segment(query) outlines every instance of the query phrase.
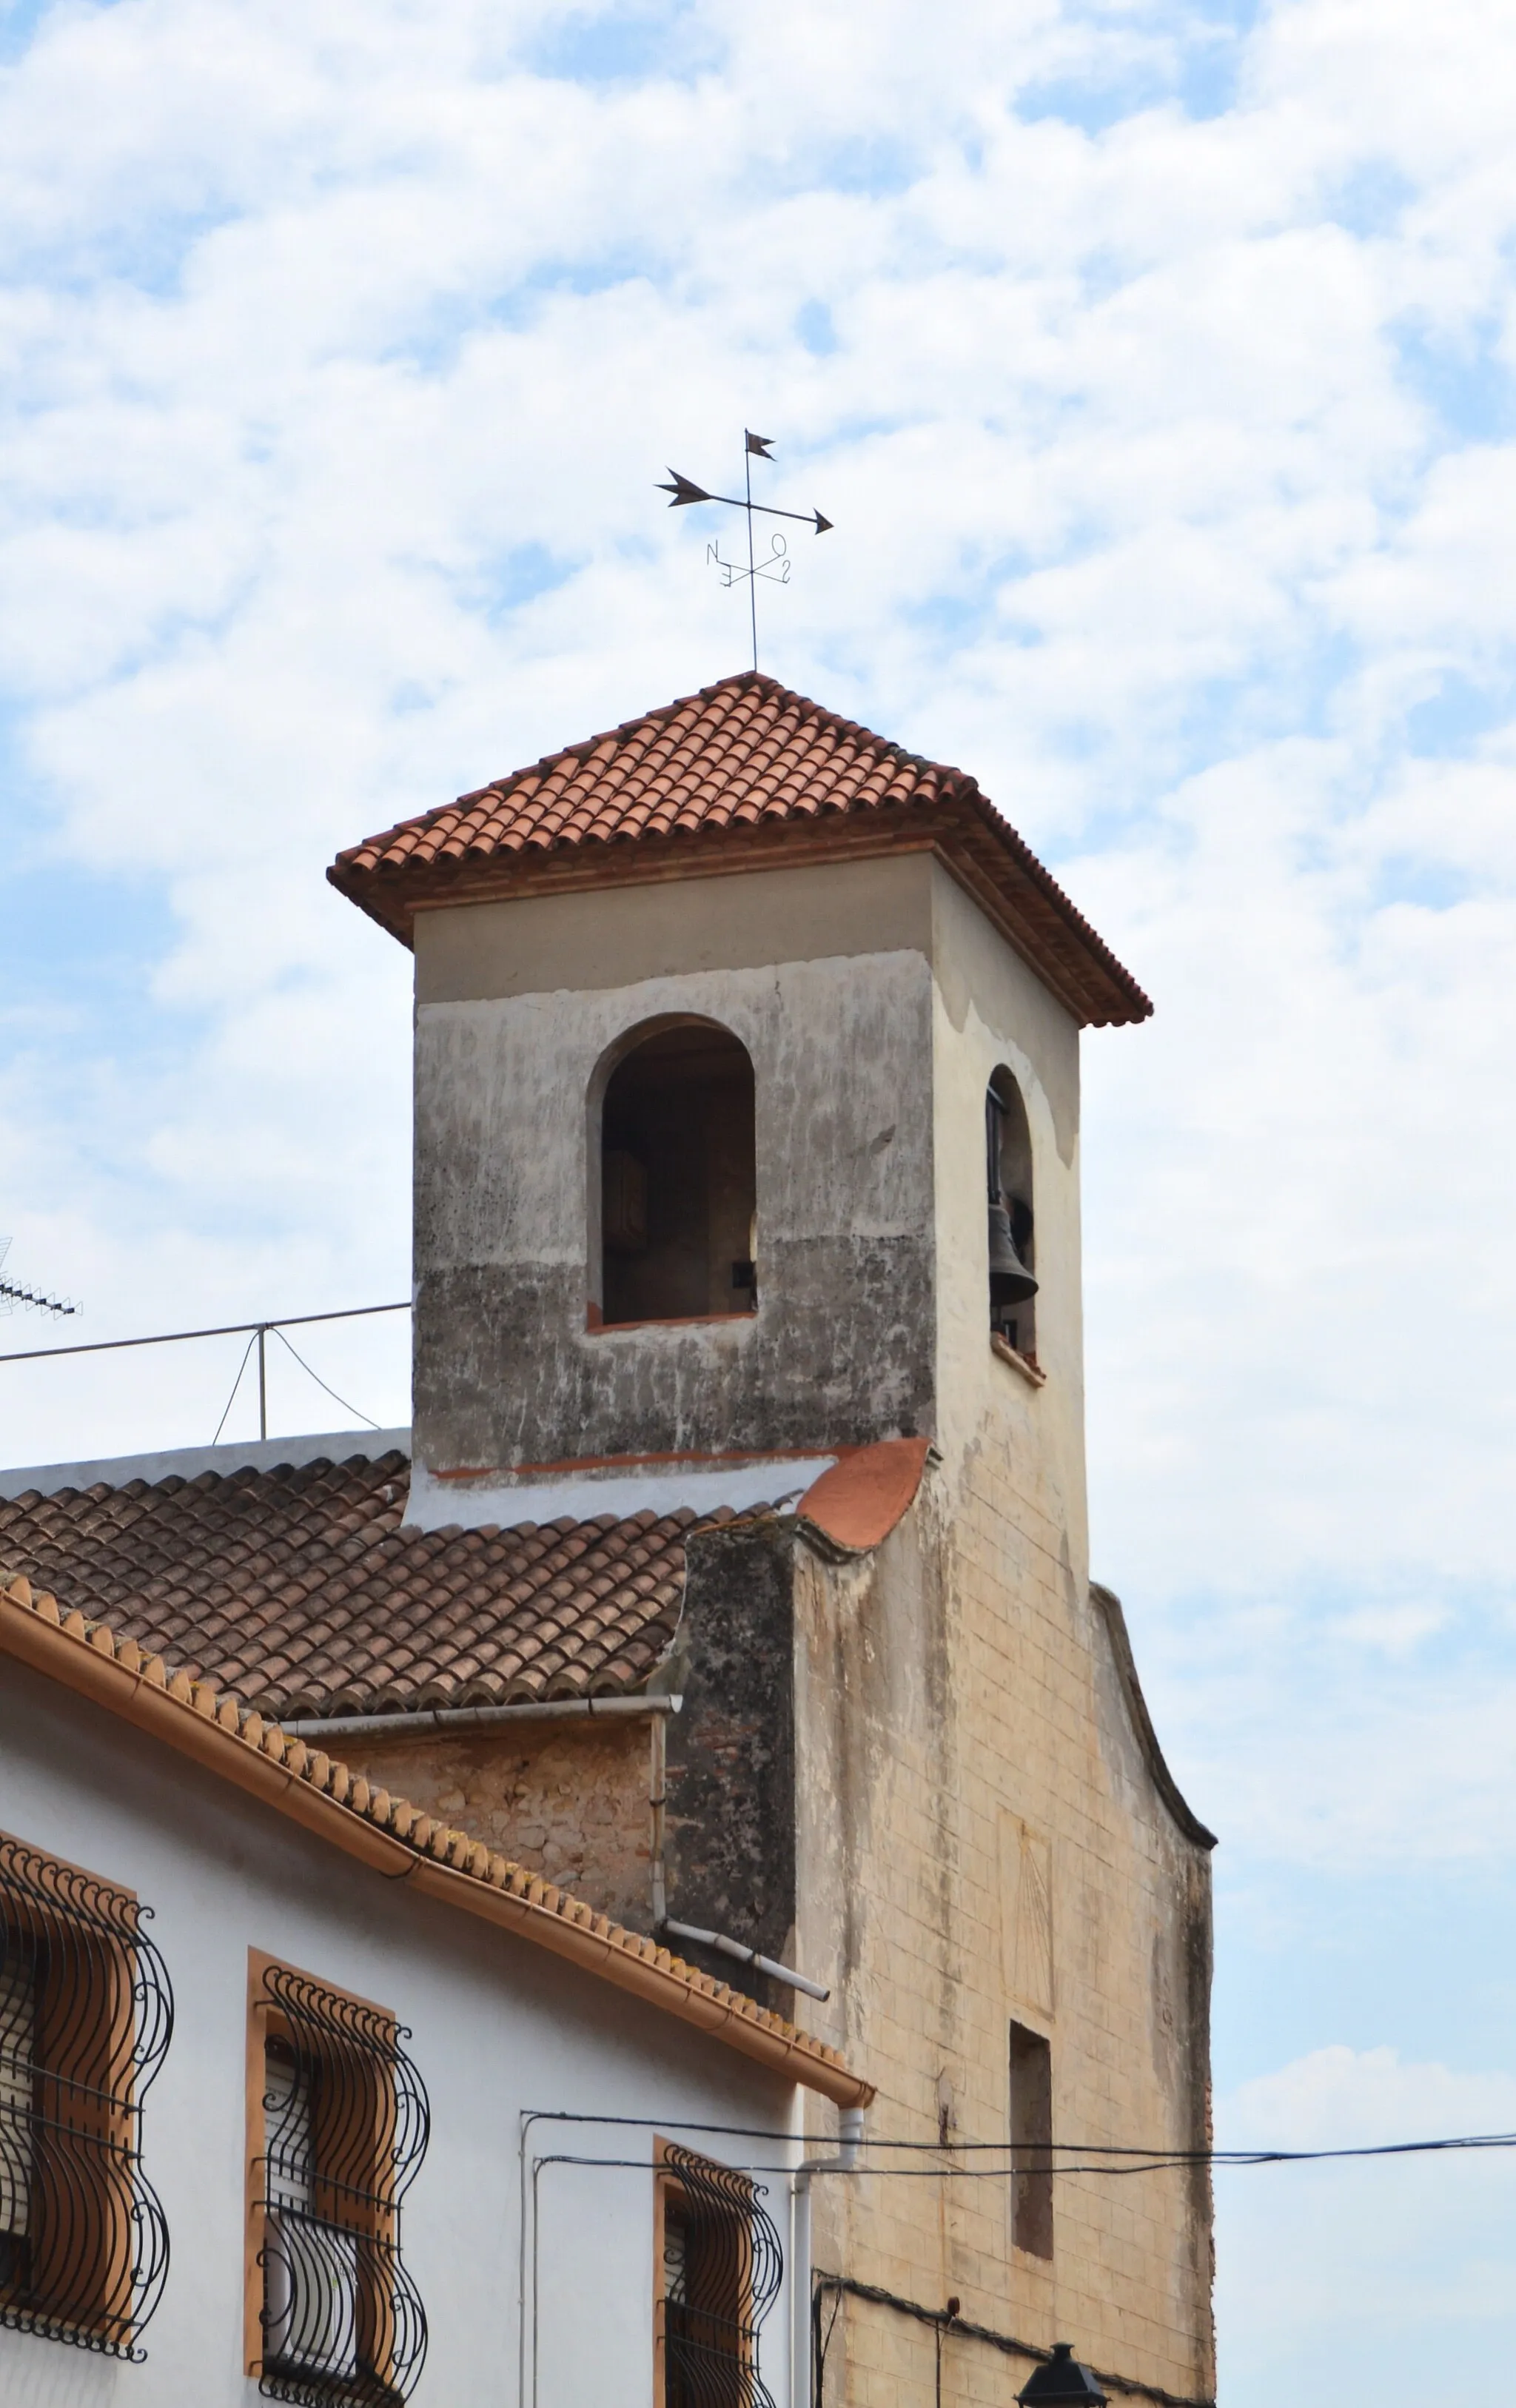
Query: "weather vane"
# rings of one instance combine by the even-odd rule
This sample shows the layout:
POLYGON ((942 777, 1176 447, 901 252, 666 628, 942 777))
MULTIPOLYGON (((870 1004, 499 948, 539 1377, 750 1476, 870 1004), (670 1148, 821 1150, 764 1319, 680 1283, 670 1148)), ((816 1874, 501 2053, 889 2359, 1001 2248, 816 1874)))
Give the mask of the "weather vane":
POLYGON ((754 457, 770 461, 772 440, 745 429, 745 495, 741 498, 712 494, 669 467, 670 481, 657 486, 671 495, 670 509, 710 502, 746 511, 749 562, 746 567, 721 555, 719 538, 707 546, 707 560, 718 566, 726 590, 745 580, 749 582, 753 668, 758 669, 756 588, 759 578, 787 585, 792 566, 784 536, 774 530, 769 553, 761 559, 755 553, 753 520, 755 513, 809 523, 817 535, 829 531, 834 523, 818 509, 807 512, 780 509, 753 500, 751 491, 751 462, 754 457))

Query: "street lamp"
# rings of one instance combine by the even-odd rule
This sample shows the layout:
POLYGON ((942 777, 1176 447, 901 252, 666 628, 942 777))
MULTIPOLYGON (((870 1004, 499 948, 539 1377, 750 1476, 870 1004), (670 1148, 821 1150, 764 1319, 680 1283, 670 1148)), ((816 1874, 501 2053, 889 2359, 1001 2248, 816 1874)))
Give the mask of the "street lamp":
POLYGON ((1078 2403, 1089 2403, 1089 2408, 1106 2408, 1108 2396, 1089 2370, 1074 2359, 1071 2344, 1060 2343, 1054 2344, 1051 2360, 1039 2366, 1017 2397, 1021 2408, 1078 2408, 1078 2403))

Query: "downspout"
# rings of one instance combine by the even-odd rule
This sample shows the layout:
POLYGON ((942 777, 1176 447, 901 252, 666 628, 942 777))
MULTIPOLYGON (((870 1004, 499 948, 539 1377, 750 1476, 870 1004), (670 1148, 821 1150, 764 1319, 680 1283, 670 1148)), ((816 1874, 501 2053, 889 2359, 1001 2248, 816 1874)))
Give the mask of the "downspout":
POLYGON ((857 2170, 859 2150, 864 2137, 865 2110, 861 2108, 839 2109, 837 2155, 835 2158, 805 2160, 795 2171, 793 2188, 792 2238, 792 2344, 790 2408, 811 2408, 813 2370, 811 2180, 816 2173, 852 2172, 857 2170))
POLYGON ((651 1819, 651 1908, 654 1931, 664 1926, 666 1911, 665 1848, 666 1774, 666 1717, 658 1714, 651 1725, 650 1805, 651 1819))
POLYGON ((678 1939, 691 1942, 746 1964, 773 1980, 823 2002, 830 1999, 830 1990, 803 1974, 730 1937, 704 1928, 691 1926, 665 1915, 657 1928, 678 1939))

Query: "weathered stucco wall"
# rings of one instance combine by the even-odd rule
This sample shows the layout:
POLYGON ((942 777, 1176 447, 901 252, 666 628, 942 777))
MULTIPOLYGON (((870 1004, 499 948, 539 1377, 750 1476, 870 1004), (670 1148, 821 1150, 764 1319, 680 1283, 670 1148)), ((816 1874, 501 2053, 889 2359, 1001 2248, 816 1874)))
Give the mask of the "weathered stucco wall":
POLYGON ((353 1769, 423 1810, 468 1829, 514 1860, 573 1891, 631 1928, 651 1929, 652 1741, 648 1723, 584 1720, 523 1724, 493 1730, 383 1735, 343 1744, 344 1760, 353 1769))
MULTIPOLYGON (((1087 1578, 1079 1120, 1079 1029, 940 866, 934 873, 934 1084, 937 1262, 937 1444, 950 1463, 978 1443, 989 1414, 996 1445, 1035 1455, 1077 1578, 1087 1578), (1037 1357, 1047 1383, 1037 1390, 992 1350, 987 1327, 988 1244, 984 1178, 984 1096, 993 1074, 1002 1067, 1013 1073, 1025 1106, 1034 1163, 1037 1357)), ((1102 1042, 1140 1042, 1135 1031, 1101 1033, 1102 1042)))
MULTIPOLYGON (((636 1930, 652 1930, 653 1800, 663 1797, 666 1913, 703 1928, 714 1928, 783 1962, 794 1942, 795 1836, 793 1660, 794 1522, 764 1512, 693 1535, 687 1585, 666 1684, 682 1695, 682 1710, 661 1724, 581 1718, 487 1730, 355 1736, 342 1750, 353 1770, 468 1830, 636 1930)), ((788 2015, 793 1996, 732 1959, 680 1943, 681 1953, 788 2015)))
MULTIPOLYGON (((795 1918, 794 1665, 794 1521, 762 1514, 696 1534, 690 1542, 688 1584, 669 1679, 683 1695, 683 1711, 666 1724, 666 1910, 675 1918, 733 1938, 780 1962, 792 1963, 795 1918)), ((679 1942, 681 1953, 788 2016, 794 1995, 728 1958, 679 1942)))
POLYGON ((607 1455, 811 1449, 931 1429, 933 1417, 932 989, 928 966, 930 867, 923 855, 899 861, 697 882, 680 887, 678 913, 660 888, 472 907, 422 915, 417 934, 415 1448, 428 1469, 504 1468, 607 1455), (600 1087, 631 1034, 665 1016, 705 1017, 732 1031, 752 1056, 756 1087, 758 1312, 722 1321, 593 1331, 585 1325, 599 1280, 597 1112, 600 1087), (649 970, 683 929, 688 963, 721 953, 711 924, 764 965, 649 970), (878 949, 880 896, 886 936, 916 932, 922 945, 878 949), (522 967, 552 986, 513 993, 522 967), (829 946, 816 960, 796 953, 801 939, 829 946))
MULTIPOLYGON (((418 1423, 422 1458, 442 1469, 625 1452, 833 1446, 912 1431, 934 1436, 937 1463, 908 1518, 871 1558, 822 1563, 784 1523, 746 1523, 694 1550, 679 1673, 687 1714, 670 1736, 670 1911, 747 1940, 833 1985, 832 2002, 794 2007, 880 2084, 876 2131, 1008 2143, 1011 2019, 1050 2042, 1056 2139, 1193 2147, 1209 2115, 1209 1863, 1146 1754, 1107 1617, 1090 1598, 1084 1454, 1077 1026, 942 867, 921 855, 865 866, 447 913, 418 936, 418 1423), (585 1098, 608 1047, 661 1011, 713 1017, 747 1044, 757 1072, 760 1311, 755 1322, 585 1335, 595 1241, 585 1098), (983 1099, 999 1068, 1016 1078, 1031 1135, 1038 1282, 1037 1374, 996 1354, 988 1330, 983 1099)), ((952 2179, 818 2185, 817 2262, 1033 2341, 1070 2338, 1092 2362, 1189 2399, 1212 2392, 1209 2189, 1201 2172, 1056 2180, 1051 2260, 1013 2245, 1008 2181, 952 2179)), ((856 2301, 837 2325, 827 2397, 891 2408, 935 2380, 931 2333, 856 2301)), ((941 2397, 1009 2405, 1026 2363, 950 2343, 941 2397)))
MULTIPOLYGON (((881 2086, 872 2128, 921 2141, 942 2133, 1002 2144, 1009 2138, 1009 2021, 1044 2035, 1051 2047, 1054 2140, 1187 2148, 1205 2143, 1209 2109, 1209 1880, 1206 1851, 1178 1829, 1142 1756, 1101 1617, 1072 1573, 1067 1540, 1034 1456, 1011 1455, 994 1414, 953 1480, 942 1471, 871 1562, 838 1568, 800 1556, 797 1580, 798 1947, 807 1970, 834 1984, 834 2003, 802 2010, 809 2026, 851 2051, 881 2086)), ((820 2189, 816 2260, 932 2306, 958 2295, 965 2317, 1044 2345, 1065 2337, 1093 2363, 1193 2399, 1213 2395, 1209 2182, 1199 2170, 1118 2181, 1072 2175, 1055 2180, 1051 2259, 1012 2246, 1008 2181, 861 2181, 820 2189)), ((922 2335, 881 2310, 850 2302, 834 2345, 833 2396, 880 2402, 919 2378, 922 2335)), ((944 2358, 943 2398, 1009 2403, 1028 2369, 964 2342, 944 2358)))
MULTIPOLYGON (((798 1954, 835 1996, 806 2017, 868 2066, 881 2091, 874 2129, 1008 2143, 1011 2020, 1050 2042, 1055 2140, 1190 2147, 1205 2143, 1209 2113, 1209 1867, 1205 1846, 1180 1829, 1145 1756, 1104 1614, 1090 1599, 1084 1456, 1079 1177, 1079 1038, 1075 1025, 942 869, 934 868, 933 1056, 938 1461, 910 1514, 874 1557, 851 1567, 797 1558, 798 1954), (994 1351, 988 1339, 983 1098, 992 1072, 1013 1072, 1025 1103, 1035 1159, 1039 1384, 994 1351)), ((1118 2181, 1074 2175, 1055 2179, 1051 2259, 1013 2246, 1008 2180, 888 2181, 820 2186, 816 2259, 932 2306, 958 2295, 965 2317, 1042 2344, 1067 2337, 1091 2362, 1193 2399, 1213 2394, 1209 2183, 1199 2171, 1118 2181)), ((827 2393, 868 2407, 931 2391, 933 2336, 873 2305, 850 2301, 836 2330, 827 2393)), ((942 2399, 1010 2404, 1027 2364, 951 2341, 943 2349, 942 2399)))

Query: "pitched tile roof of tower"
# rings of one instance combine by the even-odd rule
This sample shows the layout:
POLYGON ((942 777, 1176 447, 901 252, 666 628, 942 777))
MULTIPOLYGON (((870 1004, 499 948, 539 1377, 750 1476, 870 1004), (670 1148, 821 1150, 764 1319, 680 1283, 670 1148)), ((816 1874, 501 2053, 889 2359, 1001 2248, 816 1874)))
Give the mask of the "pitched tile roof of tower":
POLYGON ((906 844, 937 848, 1062 1001, 1085 1024, 1140 1021, 1152 1010, 1147 997, 1015 831, 962 770, 928 761, 753 672, 743 672, 571 747, 341 853, 327 874, 334 884, 408 944, 417 906, 602 881, 683 875, 793 856, 800 845, 812 859, 906 844))
POLYGON ((680 1607, 689 1512, 424 1532, 403 1525, 409 1465, 402 1454, 306 1465, 90 1487, 0 1501, 0 1563, 22 1569, 58 1596, 63 1610, 109 1621, 121 1635, 183 1666, 191 1677, 231 1687, 262 1713, 288 1717, 629 1693, 642 1685, 671 1642, 680 1607))

